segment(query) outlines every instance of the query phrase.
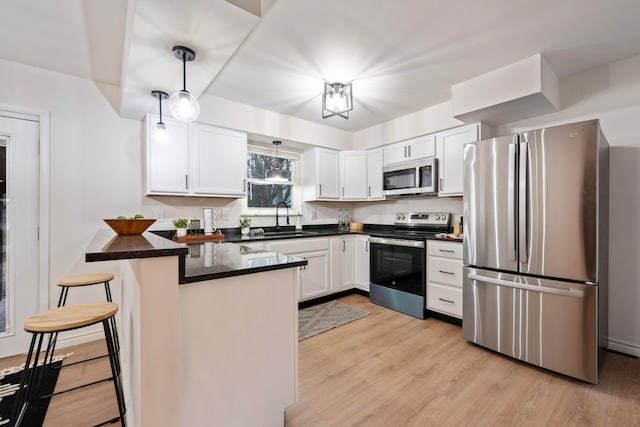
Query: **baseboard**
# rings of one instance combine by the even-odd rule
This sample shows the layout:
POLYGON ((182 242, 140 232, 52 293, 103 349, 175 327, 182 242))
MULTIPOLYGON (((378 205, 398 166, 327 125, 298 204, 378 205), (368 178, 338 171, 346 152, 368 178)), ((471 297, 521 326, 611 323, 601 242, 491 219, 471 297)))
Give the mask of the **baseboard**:
POLYGON ((609 339, 608 344, 608 349, 617 352, 636 357, 640 357, 640 347, 634 344, 628 342, 609 339))
POLYGON ((81 333, 76 333, 72 335, 67 335, 63 337, 59 336, 56 342, 56 348, 58 349, 86 343, 98 340, 104 340, 104 333, 102 329, 93 331, 88 331, 81 333))
POLYGON ((301 309, 316 305, 333 300, 337 299, 344 296, 350 295, 356 293, 368 297, 369 293, 365 291, 355 288, 351 288, 353 289, 349 289, 323 296, 309 300, 303 301, 298 303, 298 308, 301 309))

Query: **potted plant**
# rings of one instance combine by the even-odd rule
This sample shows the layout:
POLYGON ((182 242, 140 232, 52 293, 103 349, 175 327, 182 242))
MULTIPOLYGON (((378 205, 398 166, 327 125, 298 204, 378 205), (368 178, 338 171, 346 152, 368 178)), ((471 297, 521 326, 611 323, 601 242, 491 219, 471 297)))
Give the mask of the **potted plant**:
POLYGON ((247 215, 242 215, 240 218, 239 223, 239 227, 240 225, 242 235, 248 235, 250 230, 251 220, 247 215))
POLYGON ((188 219, 182 218, 178 218, 172 221, 177 230, 177 236, 180 237, 186 236, 187 233, 188 219))

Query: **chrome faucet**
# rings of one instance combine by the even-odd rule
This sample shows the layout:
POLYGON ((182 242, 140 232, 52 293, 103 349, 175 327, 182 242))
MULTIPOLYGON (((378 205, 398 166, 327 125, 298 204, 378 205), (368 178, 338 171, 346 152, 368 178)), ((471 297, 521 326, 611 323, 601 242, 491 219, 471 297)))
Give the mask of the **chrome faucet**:
POLYGON ((288 210, 289 208, 286 202, 280 201, 276 206, 276 221, 275 230, 276 232, 280 231, 279 220, 278 210, 281 204, 286 208, 286 224, 288 225, 290 224, 289 219, 289 214, 288 210))

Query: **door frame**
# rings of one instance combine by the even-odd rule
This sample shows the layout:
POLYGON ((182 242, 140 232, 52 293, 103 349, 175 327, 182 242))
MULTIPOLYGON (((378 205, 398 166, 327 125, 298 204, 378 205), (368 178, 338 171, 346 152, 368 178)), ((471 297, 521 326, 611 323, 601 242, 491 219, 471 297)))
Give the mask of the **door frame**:
POLYGON ((39 120, 39 141, 38 146, 39 160, 38 200, 39 204, 38 221, 39 232, 38 251, 38 282, 37 303, 38 311, 44 311, 49 309, 49 302, 50 288, 49 279, 50 269, 49 262, 50 234, 49 230, 50 208, 50 181, 49 177, 50 169, 50 113, 47 111, 31 109, 9 104, 0 104, 0 114, 19 119, 21 115, 37 116, 39 120))

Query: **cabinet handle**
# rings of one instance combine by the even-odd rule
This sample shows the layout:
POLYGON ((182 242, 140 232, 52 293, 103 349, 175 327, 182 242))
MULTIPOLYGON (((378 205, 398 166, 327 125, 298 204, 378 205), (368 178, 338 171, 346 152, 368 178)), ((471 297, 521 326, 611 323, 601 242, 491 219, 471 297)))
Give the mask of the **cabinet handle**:
POLYGON ((342 188, 342 197, 346 196, 345 195, 345 191, 343 186, 342 188))
POLYGON ((346 251, 346 243, 343 239, 342 243, 342 247, 343 245, 342 250, 343 252, 346 251))
POLYGON ((407 146, 402 147, 404 148, 404 157, 407 158, 407 146))
POLYGON ((408 148, 408 157, 411 158, 411 146, 406 147, 408 148))
POLYGON ((322 194, 322 184, 319 184, 319 196, 323 195, 322 194))
POLYGON ((454 253, 454 251, 452 250, 447 250, 439 249, 440 252, 450 253, 454 253))
POLYGON ((440 182, 440 190, 444 190, 444 181, 441 177, 440 182))
POLYGON ((189 175, 185 174, 185 189, 188 190, 188 176, 189 175))
POLYGON ((365 251, 368 252, 369 252, 369 241, 366 241, 366 247, 365 251))
POLYGON ((371 186, 368 186, 368 197, 371 197, 371 186))
POLYGON ((246 192, 246 184, 247 180, 245 179, 243 179, 242 191, 243 193, 246 192))
POLYGON ((455 275, 455 273, 441 270, 439 270, 440 273, 445 274, 451 275, 455 275))
POLYGON ((450 300, 438 297, 440 298, 437 298, 441 301, 452 304, 456 303, 452 300, 450 300))

